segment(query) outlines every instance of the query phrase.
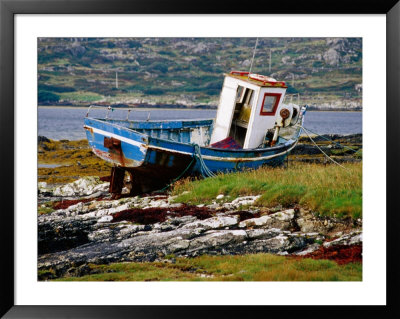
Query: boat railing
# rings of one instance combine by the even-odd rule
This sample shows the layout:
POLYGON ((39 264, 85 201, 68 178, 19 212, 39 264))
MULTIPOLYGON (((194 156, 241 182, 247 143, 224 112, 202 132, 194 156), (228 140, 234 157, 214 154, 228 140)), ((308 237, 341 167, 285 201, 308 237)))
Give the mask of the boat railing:
MULTIPOLYGON (((117 108, 114 108, 110 105, 97 105, 93 104, 89 106, 89 107, 86 114, 86 117, 89 117, 89 114, 92 108, 99 109, 107 109, 107 113, 106 114, 105 119, 108 119, 110 110, 112 111, 117 108)), ((127 121, 129 120, 129 116, 131 111, 135 109, 133 108, 119 107, 116 109, 121 110, 127 110, 126 122, 127 121)), ((147 122, 148 121, 150 120, 150 112, 148 112, 147 122)))
POLYGON ((293 94, 286 94, 285 97, 285 101, 283 102, 286 102, 289 97, 290 99, 290 103, 293 103, 293 98, 297 96, 297 105, 300 105, 300 93, 295 93, 293 94))
POLYGON ((91 110, 93 108, 99 109, 106 108, 108 109, 107 113, 106 118, 108 117, 109 110, 111 110, 111 105, 105 106, 107 105, 97 105, 94 104, 90 105, 87 111, 86 116, 87 117, 88 117, 91 110))

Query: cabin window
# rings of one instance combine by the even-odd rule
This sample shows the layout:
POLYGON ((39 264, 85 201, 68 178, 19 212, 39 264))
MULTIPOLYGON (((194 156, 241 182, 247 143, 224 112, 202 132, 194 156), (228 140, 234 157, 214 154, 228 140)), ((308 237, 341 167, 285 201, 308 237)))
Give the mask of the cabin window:
POLYGON ((265 93, 264 96, 262 105, 260 115, 274 115, 278 106, 281 97, 281 93, 265 93))

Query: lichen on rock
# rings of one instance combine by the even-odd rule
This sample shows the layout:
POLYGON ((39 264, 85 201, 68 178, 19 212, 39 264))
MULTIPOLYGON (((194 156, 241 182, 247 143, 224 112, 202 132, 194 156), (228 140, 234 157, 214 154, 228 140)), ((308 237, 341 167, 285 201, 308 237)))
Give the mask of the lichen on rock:
MULTIPOLYGON (((281 209, 273 213, 252 207, 259 196, 241 196, 227 203, 214 203, 209 205, 189 206, 179 203, 172 203, 171 197, 163 195, 159 196, 127 197, 116 200, 109 198, 88 198, 83 196, 108 188, 108 183, 103 183, 97 178, 83 178, 72 183, 54 189, 51 194, 56 198, 74 196, 73 200, 62 200, 54 206, 63 207, 47 214, 38 216, 39 242, 38 268, 45 271, 53 268, 56 277, 64 274, 76 275, 77 266, 89 263, 97 264, 122 261, 149 261, 162 260, 166 255, 173 254, 177 257, 192 257, 204 254, 219 255, 257 253, 271 253, 283 255, 308 256, 322 247, 327 248, 359 245, 362 241, 361 229, 350 229, 348 224, 334 219, 318 218, 305 209, 281 209), (327 242, 328 234, 335 239, 327 242), (250 208, 243 209, 244 205, 250 208)), ((42 189, 48 185, 41 184, 42 189)))

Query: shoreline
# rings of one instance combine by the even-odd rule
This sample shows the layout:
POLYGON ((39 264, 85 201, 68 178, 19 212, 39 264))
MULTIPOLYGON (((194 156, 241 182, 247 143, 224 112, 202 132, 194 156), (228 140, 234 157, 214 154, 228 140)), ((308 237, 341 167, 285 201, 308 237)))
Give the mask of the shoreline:
MULTIPOLYGON (((116 107, 118 108, 114 108, 114 110, 131 110, 140 111, 161 110, 170 110, 191 111, 216 111, 216 109, 206 109, 198 108, 200 109, 194 108, 156 108, 158 107, 150 108, 152 107, 146 108, 134 108, 116 107)), ((86 106, 38 106, 38 110, 39 108, 46 109, 54 109, 58 108, 63 109, 87 109, 90 107, 86 106)), ((104 106, 106 107, 94 107, 91 109, 105 109, 108 107, 104 106)))
MULTIPOLYGON (((111 168, 108 162, 104 161, 93 154, 85 138, 77 140, 69 140, 65 139, 57 140, 44 136, 38 136, 38 165, 39 181, 68 182, 73 181, 69 177, 82 175, 87 175, 108 176, 111 168), (63 176, 62 180, 57 176, 63 176)), ((348 157, 353 153, 347 149, 336 146, 335 142, 338 142, 345 146, 353 148, 357 150, 362 149, 362 134, 351 134, 345 135, 339 134, 331 135, 325 134, 334 140, 334 145, 322 138, 314 137, 315 141, 319 143, 322 150, 329 155, 334 156, 337 161, 349 161, 348 157)), ((289 156, 289 161, 302 162, 319 162, 324 163, 325 158, 323 154, 310 142, 306 136, 301 136, 298 143, 289 156)), ((362 159, 362 152, 357 156, 362 159)))
MULTIPOLYGON (((78 138, 76 139, 72 137, 73 138, 65 138, 57 139, 46 135, 42 135, 38 134, 38 138, 39 136, 47 138, 53 141, 59 142, 63 141, 76 142, 87 141, 87 139, 84 135, 82 138, 78 138)), ((336 136, 334 135, 340 136, 345 138, 350 136, 357 135, 363 135, 362 131, 361 133, 350 133, 346 134, 334 133, 325 133, 319 134, 319 135, 324 136, 336 136)), ((307 135, 301 132, 300 137, 304 137, 307 138, 307 135)), ((310 134, 310 136, 314 138, 318 136, 318 135, 315 134, 310 134)))
MULTIPOLYGON (((192 111, 217 111, 217 109, 215 108, 178 108, 165 107, 167 108, 159 107, 138 107, 140 108, 134 107, 130 108, 120 107, 115 107, 114 110, 116 109, 125 110, 148 111, 155 110, 169 110, 192 111)), ((56 106, 38 105, 37 108, 46 109, 53 109, 57 108, 64 109, 87 109, 90 107, 88 106, 56 106)), ((349 112, 354 113, 361 113, 364 111, 360 110, 353 110, 333 109, 331 110, 307 110, 307 112, 341 112, 345 113, 349 112)), ((99 109, 106 108, 106 106, 102 107, 95 107, 92 109, 99 109)))

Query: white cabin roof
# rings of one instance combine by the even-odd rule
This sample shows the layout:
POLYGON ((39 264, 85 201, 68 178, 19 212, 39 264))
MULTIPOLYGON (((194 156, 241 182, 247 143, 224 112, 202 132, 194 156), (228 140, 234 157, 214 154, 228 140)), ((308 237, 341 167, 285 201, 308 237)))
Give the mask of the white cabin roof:
POLYGON ((278 87, 287 88, 286 83, 282 81, 278 81, 271 77, 263 75, 249 73, 249 72, 236 71, 232 71, 228 74, 224 75, 230 77, 237 79, 256 85, 260 87, 278 87))

